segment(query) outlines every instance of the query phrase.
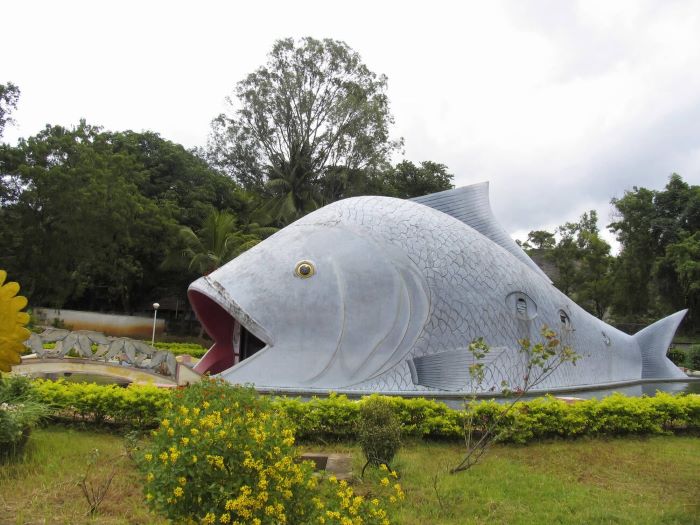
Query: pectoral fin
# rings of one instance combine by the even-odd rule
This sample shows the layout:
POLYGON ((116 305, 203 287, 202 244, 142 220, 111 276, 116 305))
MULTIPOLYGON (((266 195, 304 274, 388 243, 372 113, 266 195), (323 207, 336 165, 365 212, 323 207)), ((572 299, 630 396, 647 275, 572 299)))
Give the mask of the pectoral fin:
POLYGON ((507 355, 511 353, 506 347, 493 347, 483 359, 477 360, 469 350, 465 349, 443 352, 414 358, 407 360, 413 384, 449 391, 470 391, 497 390, 502 380, 506 380, 504 366, 500 366, 507 355), (470 374, 470 367, 481 362, 484 366, 484 379, 480 382, 470 374))

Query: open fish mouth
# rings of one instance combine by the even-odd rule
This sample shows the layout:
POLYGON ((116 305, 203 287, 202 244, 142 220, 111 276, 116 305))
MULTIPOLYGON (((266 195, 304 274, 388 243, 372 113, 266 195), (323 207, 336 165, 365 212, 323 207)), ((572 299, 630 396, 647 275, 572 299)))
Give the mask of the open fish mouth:
POLYGON ((196 281, 189 287, 188 297, 197 317, 208 334, 215 342, 194 368, 199 373, 217 374, 229 369, 255 354, 264 351, 273 344, 271 338, 267 333, 226 291, 219 283, 206 276, 196 281))

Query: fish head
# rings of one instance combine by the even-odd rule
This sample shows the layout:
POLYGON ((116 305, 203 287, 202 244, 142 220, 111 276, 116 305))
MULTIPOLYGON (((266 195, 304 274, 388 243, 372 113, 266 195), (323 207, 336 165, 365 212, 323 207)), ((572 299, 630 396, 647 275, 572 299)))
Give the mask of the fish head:
POLYGON ((188 294, 195 313, 215 343, 195 368, 198 372, 216 374, 233 383, 250 383, 260 387, 315 388, 338 388, 365 380, 386 369, 407 351, 423 327, 429 304, 425 285, 407 257, 395 249, 378 244, 375 239, 341 223, 315 220, 312 214, 278 232, 212 273, 191 284, 188 294))

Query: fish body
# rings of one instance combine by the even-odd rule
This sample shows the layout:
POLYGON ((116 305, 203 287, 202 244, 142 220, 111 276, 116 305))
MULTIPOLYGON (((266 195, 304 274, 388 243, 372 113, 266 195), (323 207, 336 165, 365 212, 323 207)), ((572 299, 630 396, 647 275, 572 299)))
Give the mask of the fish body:
POLYGON ((560 365, 538 388, 553 391, 654 379, 672 379, 684 376, 664 355, 685 312, 678 312, 631 337, 589 314, 557 289, 493 219, 488 202, 488 185, 482 184, 436 194, 412 201, 383 197, 358 197, 341 200, 306 215, 189 287, 189 297, 196 314, 216 343, 197 365, 197 371, 214 373, 233 383, 250 383, 263 390, 375 392, 394 393, 462 393, 500 390, 504 381, 512 387, 522 384, 527 363, 516 342, 522 338, 537 339, 542 326, 547 325, 581 356, 578 362, 560 365), (468 371, 474 359, 466 347, 476 338, 482 338, 493 348, 484 360, 486 373, 482 382, 473 382, 468 371))

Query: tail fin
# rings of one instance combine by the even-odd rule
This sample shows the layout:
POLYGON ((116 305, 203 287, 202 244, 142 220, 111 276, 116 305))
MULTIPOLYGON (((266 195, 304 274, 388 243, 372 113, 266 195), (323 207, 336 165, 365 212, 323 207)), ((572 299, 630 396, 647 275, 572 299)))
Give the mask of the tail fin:
POLYGON ((678 327, 688 310, 682 310, 660 320, 638 332, 633 336, 640 348, 642 357, 642 379, 674 379, 687 377, 684 373, 665 356, 678 327))

